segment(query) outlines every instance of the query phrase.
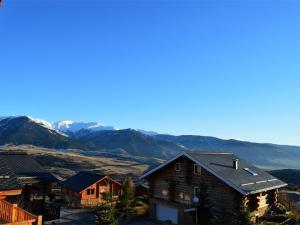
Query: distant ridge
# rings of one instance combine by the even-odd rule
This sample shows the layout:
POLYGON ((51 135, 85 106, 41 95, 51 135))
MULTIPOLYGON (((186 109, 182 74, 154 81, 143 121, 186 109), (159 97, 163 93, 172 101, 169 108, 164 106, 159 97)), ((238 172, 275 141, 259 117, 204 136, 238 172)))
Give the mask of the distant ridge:
POLYGON ((192 135, 183 135, 177 136, 161 134, 141 130, 127 129, 116 129, 111 126, 104 126, 96 122, 86 123, 80 123, 69 121, 63 121, 56 123, 50 123, 41 119, 37 119, 27 116, 13 116, 9 117, 0 117, 0 145, 10 144, 17 145, 32 145, 49 148, 62 149, 77 149, 87 153, 92 151, 119 157, 120 155, 134 157, 153 157, 162 159, 166 159, 184 150, 190 150, 216 152, 231 152, 265 169, 300 169, 300 147, 296 146, 256 143, 234 140, 225 140, 213 137, 192 135))

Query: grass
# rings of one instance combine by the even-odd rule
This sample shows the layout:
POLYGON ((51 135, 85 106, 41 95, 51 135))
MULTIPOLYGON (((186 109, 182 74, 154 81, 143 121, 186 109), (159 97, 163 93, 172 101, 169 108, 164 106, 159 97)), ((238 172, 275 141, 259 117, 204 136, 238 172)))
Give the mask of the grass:
POLYGON ((2 147, 2 149, 7 150, 18 150, 26 152, 34 157, 42 166, 50 171, 55 173, 59 175, 64 178, 66 178, 72 175, 79 171, 84 170, 91 170, 103 173, 109 175, 113 175, 122 177, 127 174, 130 174, 134 176, 138 176, 148 169, 148 165, 141 163, 137 160, 127 160, 117 159, 112 157, 92 156, 87 155, 70 150, 60 150, 37 147, 33 146, 23 145, 21 146, 10 146, 2 147))
POLYGON ((261 225, 280 225, 280 223, 272 222, 265 221, 261 223, 259 224, 261 225))

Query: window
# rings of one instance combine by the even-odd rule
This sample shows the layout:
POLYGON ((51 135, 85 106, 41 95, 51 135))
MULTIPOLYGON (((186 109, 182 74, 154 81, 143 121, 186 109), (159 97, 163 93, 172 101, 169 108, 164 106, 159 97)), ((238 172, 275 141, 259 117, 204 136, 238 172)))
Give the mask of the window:
POLYGON ((87 195, 93 195, 94 193, 94 189, 87 189, 87 195))
POLYGON ((175 171, 181 171, 181 163, 176 163, 175 166, 175 171))
POLYGON ((194 174, 199 175, 201 175, 201 166, 200 166, 196 164, 194 166, 194 174))
POLYGON ((162 196, 163 195, 164 196, 168 196, 168 190, 164 189, 161 191, 162 196))
POLYGON ((198 196, 200 192, 200 188, 198 187, 194 187, 194 196, 198 196))

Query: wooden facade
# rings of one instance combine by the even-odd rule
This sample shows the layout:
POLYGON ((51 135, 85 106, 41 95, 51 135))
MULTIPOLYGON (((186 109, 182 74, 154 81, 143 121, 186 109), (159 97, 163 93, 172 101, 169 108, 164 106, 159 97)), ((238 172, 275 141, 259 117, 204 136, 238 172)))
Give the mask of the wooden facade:
POLYGON ((68 187, 62 187, 62 194, 64 198, 64 200, 72 205, 77 206, 94 206, 99 205, 105 203, 109 199, 113 201, 115 201, 121 193, 121 185, 117 182, 106 176, 93 183, 81 190, 73 190, 72 188, 68 187))
POLYGON ((184 155, 153 173, 147 176, 150 188, 150 215, 153 219, 157 219, 157 206, 160 205, 168 206, 177 210, 178 215, 177 218, 178 224, 186 225, 194 224, 194 214, 191 212, 185 212, 185 210, 190 209, 194 207, 192 201, 203 182, 207 187, 207 191, 208 197, 213 208, 212 209, 213 214, 217 214, 224 210, 229 213, 234 213, 239 207, 241 203, 250 208, 253 221, 264 215, 269 205, 277 201, 276 197, 277 189, 246 196, 245 196, 225 183, 220 179, 205 169, 196 164, 184 155))

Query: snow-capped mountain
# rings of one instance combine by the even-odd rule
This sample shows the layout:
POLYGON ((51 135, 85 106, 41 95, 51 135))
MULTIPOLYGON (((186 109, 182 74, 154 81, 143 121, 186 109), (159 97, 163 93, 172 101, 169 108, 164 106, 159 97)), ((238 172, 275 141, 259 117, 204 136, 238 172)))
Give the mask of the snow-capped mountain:
POLYGON ((72 132, 74 133, 82 129, 84 129, 92 131, 100 131, 115 130, 115 128, 111 126, 105 126, 97 122, 75 122, 68 120, 64 120, 62 121, 56 122, 52 124, 52 127, 56 129, 57 130, 64 132, 72 132))
MULTIPOLYGON (((109 131, 118 130, 118 129, 112 126, 106 126, 98 122, 77 122, 70 120, 63 120, 56 122, 50 122, 43 119, 38 118, 34 118, 30 116, 24 116, 26 117, 33 122, 34 122, 50 130, 54 130, 59 133, 65 135, 67 135, 63 133, 75 133, 82 129, 84 130, 88 130, 93 132, 96 131, 109 131)), ((159 134, 154 131, 148 131, 140 129, 136 130, 146 135, 153 136, 157 135, 159 134)), ((18 116, 12 115, 14 116, 0 116, 0 121, 4 119, 21 117, 23 116, 18 116)))
POLYGON ((48 129, 52 129, 51 130, 55 129, 50 122, 47 121, 39 118, 34 118, 30 116, 25 116, 28 118, 32 121, 48 129))
POLYGON ((200 136, 196 135, 182 135, 178 136, 157 134, 153 132, 130 129, 115 129, 95 122, 87 123, 80 123, 69 121, 62 121, 55 123, 51 123, 47 121, 26 116, 11 116, 7 117, 0 117, 0 150, 2 145, 32 145, 49 148, 60 149, 74 149, 88 151, 99 151, 106 154, 111 154, 117 152, 122 152, 134 157, 153 157, 165 159, 174 155, 181 151, 189 149, 195 150, 216 151, 230 151, 243 158, 247 159, 254 164, 262 166, 265 168, 299 168, 300 147, 294 146, 254 143, 235 140, 225 140, 213 137, 200 136))

